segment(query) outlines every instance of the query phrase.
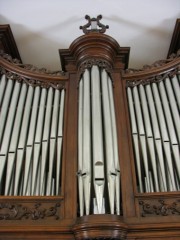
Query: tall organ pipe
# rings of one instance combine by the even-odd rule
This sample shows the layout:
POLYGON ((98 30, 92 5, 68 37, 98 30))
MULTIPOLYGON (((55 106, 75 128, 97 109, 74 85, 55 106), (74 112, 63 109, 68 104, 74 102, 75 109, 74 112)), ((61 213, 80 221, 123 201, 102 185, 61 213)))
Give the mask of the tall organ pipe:
POLYGON ((100 78, 100 74, 99 70, 97 66, 93 66, 91 72, 91 77, 92 97, 91 99, 92 103, 92 133, 93 153, 93 163, 94 183, 95 193, 97 201, 98 210, 101 214, 103 197, 104 187, 104 160, 103 139, 102 118, 101 101, 100 78))
POLYGON ((60 183, 61 161, 62 156, 61 152, 62 148, 64 104, 65 90, 53 90, 52 86, 49 89, 30 86, 24 83, 15 82, 5 77, 1 77, 0 84, 2 88, 0 91, 1 106, 0 119, 0 159, 1 163, 0 174, 0 195, 16 195, 14 196, 26 195, 32 196, 39 195, 59 195, 60 191, 60 183), (49 148, 50 156, 48 159, 47 156, 48 150, 49 148))
POLYGON ((107 206, 110 205, 110 213, 114 214, 116 208, 116 214, 120 214, 120 171, 117 144, 117 137, 115 117, 113 95, 112 82, 106 71, 99 68, 98 66, 94 65, 90 70, 86 69, 80 80, 79 87, 79 101, 78 134, 78 179, 79 193, 80 215, 84 215, 84 204, 85 206, 85 215, 91 213, 89 207, 92 202, 93 208, 93 212, 96 212, 100 214, 108 212, 107 206), (106 191, 108 196, 105 195, 105 188, 107 187, 106 191), (83 180, 84 189, 82 189, 82 182, 83 180), (93 186, 92 184, 91 177, 93 180, 93 186), (94 199, 93 191, 95 195, 94 199))
POLYGON ((146 192, 161 191, 176 191, 179 189, 180 179, 180 174, 179 133, 179 129, 178 127, 180 123, 179 110, 179 99, 178 94, 179 85, 177 76, 174 76, 172 79, 167 77, 159 83, 155 83, 137 86, 127 88, 127 93, 131 123, 132 135, 133 140, 135 157, 137 169, 136 171, 139 184, 139 191, 142 192, 141 182, 146 192), (135 138, 136 134, 138 134, 140 138, 135 138), (144 181, 141 175, 145 174, 144 181), (145 151, 147 145, 149 151, 145 151), (138 125, 138 129, 136 126, 136 120, 138 125), (144 151, 142 147, 144 144, 144 151), (146 156, 145 161, 144 160, 144 156, 146 156))
POLYGON ((87 216, 90 212, 90 204, 91 184, 91 134, 90 136, 91 131, 91 127, 90 108, 90 75, 88 70, 86 70, 83 77, 83 113, 82 117, 83 125, 82 133, 83 139, 83 147, 82 145, 83 162, 82 172, 83 180, 84 196, 85 202, 85 209, 87 216))

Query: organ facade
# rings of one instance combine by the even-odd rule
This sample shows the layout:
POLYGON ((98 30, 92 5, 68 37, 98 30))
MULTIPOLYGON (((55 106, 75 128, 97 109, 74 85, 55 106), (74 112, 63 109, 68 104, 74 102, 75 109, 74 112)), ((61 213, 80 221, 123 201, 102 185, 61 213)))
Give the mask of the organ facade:
POLYGON ((68 49, 59 49, 62 71, 52 72, 45 69, 39 69, 31 65, 25 64, 15 58, 17 53, 13 57, 1 51, 0 58, 0 69, 1 73, 0 88, 0 216, 0 239, 132 239, 180 239, 180 154, 179 150, 180 142, 180 80, 179 69, 180 63, 179 52, 170 55, 167 59, 158 61, 151 65, 146 65, 141 69, 128 69, 130 47, 120 47, 116 40, 104 33, 108 26, 104 26, 100 21, 102 17, 92 18, 86 16, 88 23, 81 28, 85 34, 73 41, 68 49))

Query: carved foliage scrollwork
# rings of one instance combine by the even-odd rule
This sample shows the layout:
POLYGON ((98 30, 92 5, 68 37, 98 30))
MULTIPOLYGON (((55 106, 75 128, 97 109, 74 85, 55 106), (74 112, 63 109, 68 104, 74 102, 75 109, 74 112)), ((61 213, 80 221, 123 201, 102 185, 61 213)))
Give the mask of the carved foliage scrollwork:
POLYGON ((171 55, 168 59, 159 60, 150 65, 147 64, 145 65, 140 69, 136 69, 130 68, 125 70, 125 74, 129 74, 143 72, 143 71, 152 70, 156 68, 164 66, 164 65, 169 63, 173 61, 175 59, 179 57, 180 57, 180 48, 175 55, 175 53, 171 55))
POLYGON ((179 72, 179 68, 177 68, 173 70, 161 75, 159 75, 149 78, 138 79, 133 81, 132 80, 130 81, 126 81, 126 87, 132 87, 137 86, 141 84, 141 85, 145 85, 153 83, 157 83, 163 81, 165 78, 170 77, 170 78, 177 74, 179 72))
POLYGON ((11 55, 4 53, 4 51, 2 50, 0 50, 0 56, 4 59, 9 62, 17 65, 21 63, 22 62, 18 59, 17 58, 13 59, 11 55))
POLYGON ((39 203, 35 203, 33 207, 32 205, 31 207, 20 204, 14 203, 16 204, 6 203, 1 203, 0 206, 0 220, 17 220, 26 219, 35 220, 48 218, 52 217, 58 220, 60 216, 59 217, 59 213, 58 208, 60 207, 60 203, 57 203, 53 206, 48 207, 43 207, 43 204, 39 203))
POLYGON ((109 62, 103 59, 95 58, 91 58, 89 59, 88 59, 81 64, 79 68, 79 72, 82 73, 86 70, 84 69, 88 69, 90 68, 94 65, 96 65, 100 67, 100 68, 104 68, 108 73, 111 73, 112 71, 112 67, 109 63, 109 62))
POLYGON ((13 72, 7 71, 5 68, 1 67, 0 66, 0 70, 1 74, 7 75, 5 76, 9 79, 11 79, 17 81, 20 83, 25 83, 33 87, 35 87, 39 86, 43 88, 47 88, 52 87, 56 89, 58 89, 60 90, 65 88, 65 82, 46 81, 42 81, 26 77, 23 76, 13 72))
POLYGON ((39 68, 31 64, 18 64, 18 66, 27 70, 37 73, 45 74, 53 76, 64 76, 65 74, 65 72, 61 71, 51 71, 45 68, 39 68))
POLYGON ((51 71, 45 68, 39 68, 31 64, 22 64, 19 59, 13 59, 11 55, 4 53, 3 50, 0 50, 0 56, 7 61, 17 66, 32 72, 37 73, 44 74, 52 76, 64 76, 65 74, 65 72, 61 71, 51 71))
POLYGON ((151 216, 155 215, 164 216, 176 215, 180 215, 180 199, 175 200, 171 201, 164 200, 160 199, 161 200, 152 201, 148 200, 144 201, 139 201, 140 209, 142 218, 143 217, 151 216))

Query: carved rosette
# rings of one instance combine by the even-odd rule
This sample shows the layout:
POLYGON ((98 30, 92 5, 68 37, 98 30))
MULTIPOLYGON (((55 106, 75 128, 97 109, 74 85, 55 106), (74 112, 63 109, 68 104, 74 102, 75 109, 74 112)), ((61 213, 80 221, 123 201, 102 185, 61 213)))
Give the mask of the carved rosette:
POLYGON ((7 78, 10 79, 17 81, 20 83, 25 83, 33 87, 37 87, 38 86, 43 88, 47 88, 52 87, 52 88, 60 90, 65 88, 65 82, 46 81, 42 81, 26 77, 23 76, 17 73, 11 72, 12 71, 7 71, 5 68, 1 67, 0 68, 0 73, 6 75, 7 78))
POLYGON ((157 83, 162 81, 168 77, 172 78, 174 76, 179 73, 179 67, 177 68, 172 70, 167 73, 159 75, 149 78, 137 79, 133 81, 134 80, 128 81, 126 81, 126 87, 132 87, 140 85, 146 85, 154 83, 157 83))
POLYGON ((140 209, 140 213, 142 217, 155 216, 167 216, 176 215, 180 215, 180 199, 174 200, 164 200, 160 199, 158 200, 141 200, 139 201, 140 209))
POLYGON ((35 220, 50 218, 52 217, 53 218, 57 221, 60 217, 58 209, 60 207, 60 203, 56 203, 53 205, 47 208, 47 206, 43 206, 43 204, 41 203, 35 203, 34 205, 30 206, 24 205, 26 204, 10 203, 0 203, 0 220, 20 220, 24 219, 35 220))

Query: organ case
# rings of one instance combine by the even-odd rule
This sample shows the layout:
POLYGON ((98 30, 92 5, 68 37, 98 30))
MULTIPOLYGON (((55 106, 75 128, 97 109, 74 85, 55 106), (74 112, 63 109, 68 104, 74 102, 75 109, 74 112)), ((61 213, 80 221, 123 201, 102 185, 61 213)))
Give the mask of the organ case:
POLYGON ((114 39, 101 32, 105 27, 101 25, 98 29, 93 26, 91 30, 86 30, 94 20, 99 24, 100 16, 96 20, 86 17, 90 24, 82 28, 85 34, 75 40, 68 49, 59 50, 63 71, 53 72, 23 64, 1 52, 1 82, 0 89, 2 98, 1 109, 1 150, 0 221, 0 235, 2 239, 150 239, 158 239, 165 238, 178 239, 180 235, 179 228, 180 201, 179 194, 180 181, 179 136, 179 52, 166 60, 159 61, 150 66, 146 66, 139 70, 128 69, 129 48, 120 46, 114 39))

